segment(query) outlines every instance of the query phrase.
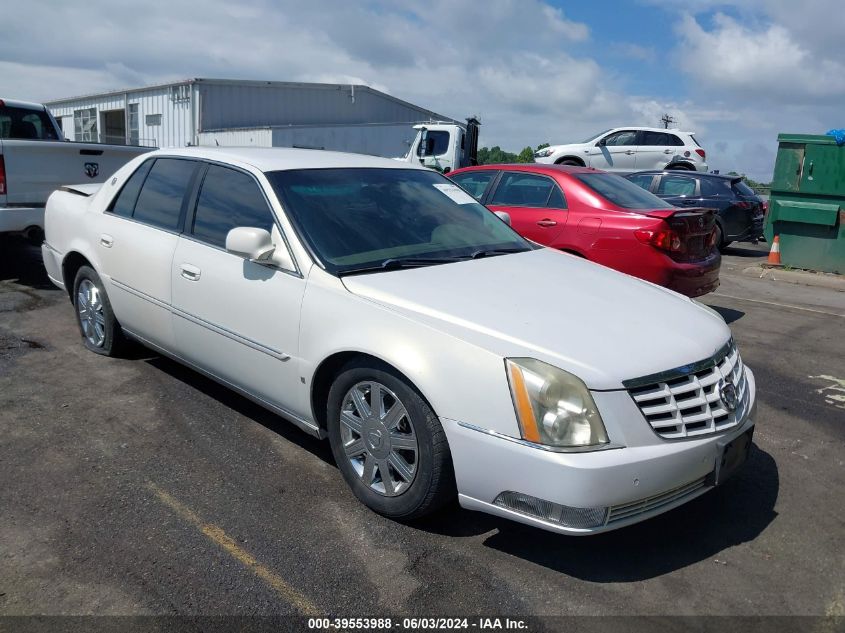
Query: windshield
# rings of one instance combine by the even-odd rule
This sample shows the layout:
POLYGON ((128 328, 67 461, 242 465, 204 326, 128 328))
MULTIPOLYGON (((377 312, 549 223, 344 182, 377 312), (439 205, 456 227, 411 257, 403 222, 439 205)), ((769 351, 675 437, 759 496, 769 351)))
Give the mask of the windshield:
POLYGON ((589 137, 583 141, 581 142, 583 143, 587 143, 598 138, 598 137, 602 136, 608 132, 610 132, 612 128, 610 128, 602 131, 596 134, 594 134, 589 137))
POLYGON ((627 209, 653 209, 674 208, 672 205, 628 180, 617 175, 605 173, 582 173, 573 175, 596 193, 617 206, 627 209))
POLYGON ((337 274, 387 266, 404 258, 418 265, 442 263, 493 253, 532 250, 531 245, 494 214, 457 186, 434 171, 384 168, 337 168, 268 172, 267 176, 294 224, 312 251, 332 273, 337 274))

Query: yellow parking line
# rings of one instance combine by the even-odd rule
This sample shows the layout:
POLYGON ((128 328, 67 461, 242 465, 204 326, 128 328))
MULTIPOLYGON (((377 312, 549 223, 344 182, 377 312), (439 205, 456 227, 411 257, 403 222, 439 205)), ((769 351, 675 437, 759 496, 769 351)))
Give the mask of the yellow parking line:
POLYGON ((220 528, 213 524, 204 522, 194 511, 184 505, 167 492, 150 482, 147 486, 161 502, 172 510, 183 519, 197 528, 208 538, 245 566, 274 589, 280 596, 304 615, 313 616, 323 615, 317 606, 278 575, 260 563, 250 554, 242 548, 220 528))

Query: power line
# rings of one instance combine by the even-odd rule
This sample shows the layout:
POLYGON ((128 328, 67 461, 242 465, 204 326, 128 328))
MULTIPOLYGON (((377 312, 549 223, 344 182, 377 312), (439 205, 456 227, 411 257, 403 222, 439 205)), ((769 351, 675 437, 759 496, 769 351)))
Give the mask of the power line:
POLYGON ((664 114, 662 118, 660 119, 663 123, 666 130, 667 128, 668 130, 669 124, 674 123, 674 118, 667 113, 668 114, 664 114))

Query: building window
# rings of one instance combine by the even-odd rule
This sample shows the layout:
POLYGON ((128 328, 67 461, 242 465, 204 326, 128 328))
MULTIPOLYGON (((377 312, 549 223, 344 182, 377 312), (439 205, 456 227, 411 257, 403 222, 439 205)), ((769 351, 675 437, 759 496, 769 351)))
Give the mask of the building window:
POLYGON ((145 122, 146 126, 160 126, 162 119, 162 114, 149 114, 145 116, 145 122))
POLYGON ((97 117, 97 113, 96 108, 88 108, 90 109, 74 110, 74 140, 79 141, 98 142, 97 117))
POLYGON ((139 145, 139 131, 138 104, 130 104, 127 106, 128 126, 128 141, 130 145, 139 145))

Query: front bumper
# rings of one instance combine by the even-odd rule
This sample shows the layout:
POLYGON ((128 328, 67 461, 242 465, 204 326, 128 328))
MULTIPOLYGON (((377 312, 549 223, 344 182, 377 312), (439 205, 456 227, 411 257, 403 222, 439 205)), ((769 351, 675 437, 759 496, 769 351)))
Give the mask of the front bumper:
POLYGON ((37 227, 43 229, 44 225, 44 207, 0 207, 0 233, 5 233, 20 232, 31 227, 37 227))
POLYGON ((723 447, 753 427, 756 414, 756 400, 753 375, 746 367, 751 401, 746 418, 730 430, 696 439, 680 440, 663 440, 654 433, 626 392, 595 392, 596 396, 613 393, 608 410, 597 400, 613 443, 619 431, 630 427, 625 444, 588 452, 557 452, 541 449, 518 440, 487 432, 453 420, 441 419, 448 438, 455 468, 460 504, 468 509, 481 511, 560 533, 580 535, 605 532, 645 520, 683 504, 712 489, 714 472, 723 447), (500 494, 511 491, 572 509, 608 508, 603 524, 587 528, 569 527, 494 504, 500 494), (617 416, 611 423, 607 416, 617 416))

